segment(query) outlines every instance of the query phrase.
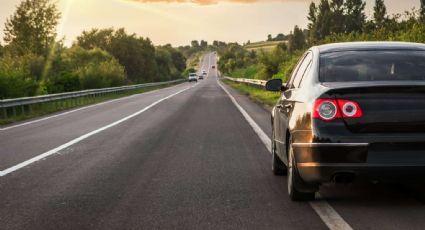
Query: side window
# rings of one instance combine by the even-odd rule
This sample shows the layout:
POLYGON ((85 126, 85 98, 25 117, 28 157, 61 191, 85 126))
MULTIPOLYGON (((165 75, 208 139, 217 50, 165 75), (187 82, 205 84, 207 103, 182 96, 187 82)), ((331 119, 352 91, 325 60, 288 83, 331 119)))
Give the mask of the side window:
POLYGON ((291 76, 288 82, 287 87, 289 88, 293 88, 293 83, 298 71, 304 60, 306 56, 305 54, 299 61, 295 67, 291 74, 291 76))
POLYGON ((309 71, 307 71, 311 66, 311 65, 313 57, 311 52, 308 52, 299 67, 296 73, 295 74, 293 81, 291 85, 293 88, 297 88, 299 87, 304 75, 309 71))

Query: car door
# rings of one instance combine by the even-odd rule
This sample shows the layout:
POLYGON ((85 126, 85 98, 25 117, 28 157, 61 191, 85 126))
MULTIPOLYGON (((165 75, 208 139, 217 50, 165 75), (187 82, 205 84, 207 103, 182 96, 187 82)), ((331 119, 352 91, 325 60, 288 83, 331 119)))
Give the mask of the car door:
POLYGON ((287 90, 284 91, 276 107, 275 114, 275 137, 276 147, 277 153, 282 160, 287 164, 286 145, 289 120, 296 102, 296 97, 303 78, 306 73, 311 66, 312 62, 313 56, 311 52, 307 52, 298 64, 289 81, 286 86, 287 90))

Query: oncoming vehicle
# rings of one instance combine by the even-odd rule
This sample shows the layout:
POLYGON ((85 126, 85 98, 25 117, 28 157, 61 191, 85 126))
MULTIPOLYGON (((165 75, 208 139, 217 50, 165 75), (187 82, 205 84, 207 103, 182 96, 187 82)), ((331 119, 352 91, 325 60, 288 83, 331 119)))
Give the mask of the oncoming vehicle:
POLYGON ((198 78, 198 77, 196 73, 190 73, 188 79, 189 82, 193 82, 191 81, 197 82, 198 78))
POLYGON ((372 181, 422 183, 425 179, 425 45, 412 43, 369 42, 365 43, 345 43, 325 45, 312 48, 306 52, 296 67, 288 83, 282 86, 282 80, 270 80, 265 87, 271 91, 281 91, 282 95, 272 113, 272 171, 277 175, 288 175, 288 193, 292 200, 306 200, 313 199, 321 184, 329 182, 346 183, 361 179, 372 181))

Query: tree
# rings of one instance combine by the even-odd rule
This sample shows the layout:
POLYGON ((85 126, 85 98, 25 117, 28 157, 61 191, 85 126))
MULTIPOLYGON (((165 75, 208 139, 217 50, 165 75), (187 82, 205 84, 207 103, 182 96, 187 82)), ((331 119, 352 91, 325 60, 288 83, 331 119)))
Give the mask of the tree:
POLYGON ((172 59, 171 55, 166 48, 162 47, 158 47, 156 50, 155 54, 155 58, 158 68, 158 77, 160 81, 165 81, 170 80, 171 75, 173 70, 174 65, 173 67, 172 59))
POLYGON ((20 55, 30 52, 39 55, 47 56, 50 46, 54 43, 56 36, 56 27, 60 18, 60 14, 55 3, 52 3, 51 0, 23 0, 18 6, 14 14, 9 18, 7 20, 5 24, 4 35, 4 40, 7 45, 11 46, 13 51, 20 55))
POLYGON ((199 48, 199 46, 200 46, 198 41, 197 40, 193 40, 191 43, 191 46, 194 48, 199 48))
POLYGON ((271 34, 270 33, 267 37, 267 41, 272 41, 273 39, 271 34))
POLYGON ((112 29, 102 29, 104 30, 94 29, 88 32, 84 31, 81 36, 77 37, 77 42, 74 44, 87 49, 99 48, 105 50, 117 58, 120 64, 124 66, 129 79, 134 83, 150 82, 154 81, 158 71, 155 60, 155 48, 148 38, 137 37, 136 34, 127 34, 125 30, 122 28, 115 31, 112 29))
POLYGON ((274 39, 274 41, 281 41, 285 40, 285 35, 283 33, 279 33, 274 39))
POLYGON ((344 21, 345 17, 344 12, 344 0, 331 0, 330 4, 331 12, 331 26, 330 33, 336 34, 343 33, 345 29, 344 21))
POLYGON ((297 26, 295 26, 294 29, 293 34, 291 34, 289 40, 288 44, 289 52, 292 53, 297 50, 299 50, 305 48, 306 44, 306 40, 302 29, 301 29, 297 26))
POLYGON ((346 29, 345 33, 358 32, 362 32, 365 24, 366 22, 366 17, 364 12, 365 8, 365 2, 362 1, 364 0, 346 0, 345 5, 344 3, 346 13, 345 20, 346 29))
POLYGON ((203 40, 201 40, 200 45, 202 48, 206 48, 208 46, 208 42, 203 40))
POLYGON ((328 0, 321 0, 320 5, 319 3, 317 18, 315 27, 316 31, 315 38, 319 40, 323 39, 324 38, 329 35, 330 35, 332 20, 332 14, 328 0))
POLYGON ((180 74, 182 72, 186 69, 186 61, 187 61, 183 54, 178 50, 174 48, 169 44, 162 47, 165 49, 169 52, 171 56, 172 64, 180 74))
POLYGON ((425 23, 425 0, 420 0, 421 5, 420 6, 420 21, 423 23, 425 23))
MULTIPOLYGON (((375 0, 374 13, 374 19, 376 27, 379 28, 383 26, 384 24, 385 23, 387 10, 385 5, 384 0, 375 0)), ((420 1, 425 1, 423 0, 422 0, 420 1)))
POLYGON ((111 46, 112 41, 114 38, 114 29, 110 28, 106 29, 97 29, 95 28, 89 31, 83 31, 81 36, 77 37, 77 40, 75 44, 86 49, 90 49, 99 48, 106 50, 107 50, 107 48, 111 46))
POLYGON ((307 25, 309 32, 309 39, 311 43, 318 37, 317 34, 317 14, 318 10, 315 3, 313 2, 312 1, 309 7, 309 12, 307 18, 309 20, 308 27, 307 25))

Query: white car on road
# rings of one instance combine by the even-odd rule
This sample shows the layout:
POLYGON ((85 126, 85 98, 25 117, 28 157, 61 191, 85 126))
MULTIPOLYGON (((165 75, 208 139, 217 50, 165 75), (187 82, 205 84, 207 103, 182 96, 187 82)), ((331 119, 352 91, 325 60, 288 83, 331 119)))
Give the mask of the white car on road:
POLYGON ((188 79, 189 82, 195 81, 196 83, 198 81, 198 77, 196 73, 190 73, 188 79))

